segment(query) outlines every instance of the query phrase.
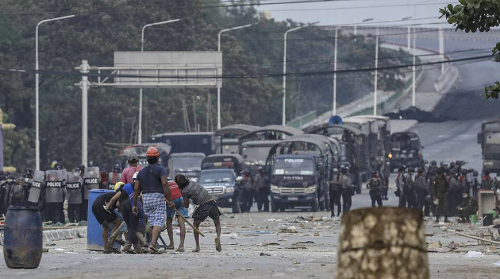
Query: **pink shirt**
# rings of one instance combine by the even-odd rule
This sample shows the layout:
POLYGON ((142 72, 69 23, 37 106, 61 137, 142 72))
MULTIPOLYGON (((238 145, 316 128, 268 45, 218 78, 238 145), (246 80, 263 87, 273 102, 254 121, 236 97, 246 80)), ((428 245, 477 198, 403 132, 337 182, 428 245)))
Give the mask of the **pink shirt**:
POLYGON ((133 176, 134 174, 142 169, 142 167, 140 166, 136 167, 130 166, 123 170, 122 175, 120 179, 120 181, 126 184, 127 183, 133 183, 133 176))

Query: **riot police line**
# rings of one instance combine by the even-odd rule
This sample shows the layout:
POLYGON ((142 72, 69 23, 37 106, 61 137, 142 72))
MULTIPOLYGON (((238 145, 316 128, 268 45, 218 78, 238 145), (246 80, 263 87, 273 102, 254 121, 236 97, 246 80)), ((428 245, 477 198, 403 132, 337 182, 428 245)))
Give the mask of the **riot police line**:
MULTIPOLYGON (((17 206, 28 206, 37 207, 42 213, 44 222, 48 222, 64 224, 66 221, 65 209, 67 212, 67 217, 70 223, 74 223, 87 220, 87 212, 89 195, 89 191, 93 189, 108 188, 107 180, 103 179, 98 167, 88 167, 86 168, 82 165, 69 172, 59 167, 45 171, 27 169, 21 174, 16 175, 10 174, 0 174, 0 216, 6 213, 7 209, 10 205, 17 206), (66 202, 67 207, 64 208, 66 202)), ((119 181, 119 175, 114 175, 115 170, 108 176, 117 176, 119 181)))
POLYGON ((422 167, 417 169, 411 168, 400 167, 397 174, 395 195, 399 198, 399 206, 423 210, 425 216, 434 216, 438 222, 440 217, 444 217, 444 221, 448 223, 448 217, 461 217, 463 221, 468 221, 470 215, 475 215, 478 208, 477 199, 479 190, 491 190, 497 193, 498 183, 497 179, 491 177, 488 171, 485 171, 481 177, 475 169, 465 169, 465 161, 458 161, 447 164, 442 161, 438 167, 437 161, 431 161, 430 164, 426 164, 422 167))

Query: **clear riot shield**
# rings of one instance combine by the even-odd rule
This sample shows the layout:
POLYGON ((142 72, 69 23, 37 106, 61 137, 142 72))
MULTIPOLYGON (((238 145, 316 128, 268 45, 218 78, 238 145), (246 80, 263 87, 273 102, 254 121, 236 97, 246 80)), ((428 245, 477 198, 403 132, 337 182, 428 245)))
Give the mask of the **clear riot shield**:
POLYGON ((119 182, 122 174, 120 173, 110 172, 108 175, 108 187, 109 189, 113 189, 114 185, 118 182, 119 182))
POLYGON ((31 203, 38 203, 39 201, 45 177, 45 173, 44 171, 36 170, 33 176, 33 180, 29 193, 28 201, 31 203))
POLYGON ((66 184, 67 196, 68 204, 81 204, 82 202, 82 183, 80 175, 80 172, 68 172, 67 177, 66 184))
POLYGON ((63 170, 47 170, 46 173, 46 203, 60 203, 64 201, 64 193, 63 182, 67 179, 63 175, 63 170))
POLYGON ((89 167, 85 169, 84 180, 84 186, 83 199, 88 200, 89 195, 89 191, 93 189, 99 189, 100 177, 99 167, 89 167))

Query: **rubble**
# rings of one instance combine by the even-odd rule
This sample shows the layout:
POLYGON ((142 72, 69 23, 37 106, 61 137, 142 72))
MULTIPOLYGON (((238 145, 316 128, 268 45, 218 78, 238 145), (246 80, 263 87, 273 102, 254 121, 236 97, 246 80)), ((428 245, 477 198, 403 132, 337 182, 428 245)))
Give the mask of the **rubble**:
POLYGON ((296 227, 294 226, 289 226, 291 227, 281 228, 280 229, 280 233, 298 233, 298 231, 296 227))

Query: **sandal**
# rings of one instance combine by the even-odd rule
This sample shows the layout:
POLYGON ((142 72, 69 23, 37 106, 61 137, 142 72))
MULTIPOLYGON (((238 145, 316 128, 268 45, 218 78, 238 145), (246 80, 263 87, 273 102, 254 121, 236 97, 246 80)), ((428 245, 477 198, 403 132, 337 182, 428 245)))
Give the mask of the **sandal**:
POLYGON ((172 245, 171 247, 170 245, 165 248, 167 250, 173 250, 176 248, 172 245))
POLYGON ((149 252, 152 254, 161 254, 157 248, 155 247, 150 246, 149 248, 149 252))
POLYGON ((193 252, 200 252, 201 249, 198 247, 197 247, 193 250, 191 251, 193 252))
POLYGON ((180 253, 185 252, 185 249, 183 248, 179 248, 175 251, 178 252, 182 252, 180 253))
POLYGON ((220 239, 219 238, 215 238, 216 251, 217 250, 219 252, 221 252, 222 248, 221 247, 220 239))

